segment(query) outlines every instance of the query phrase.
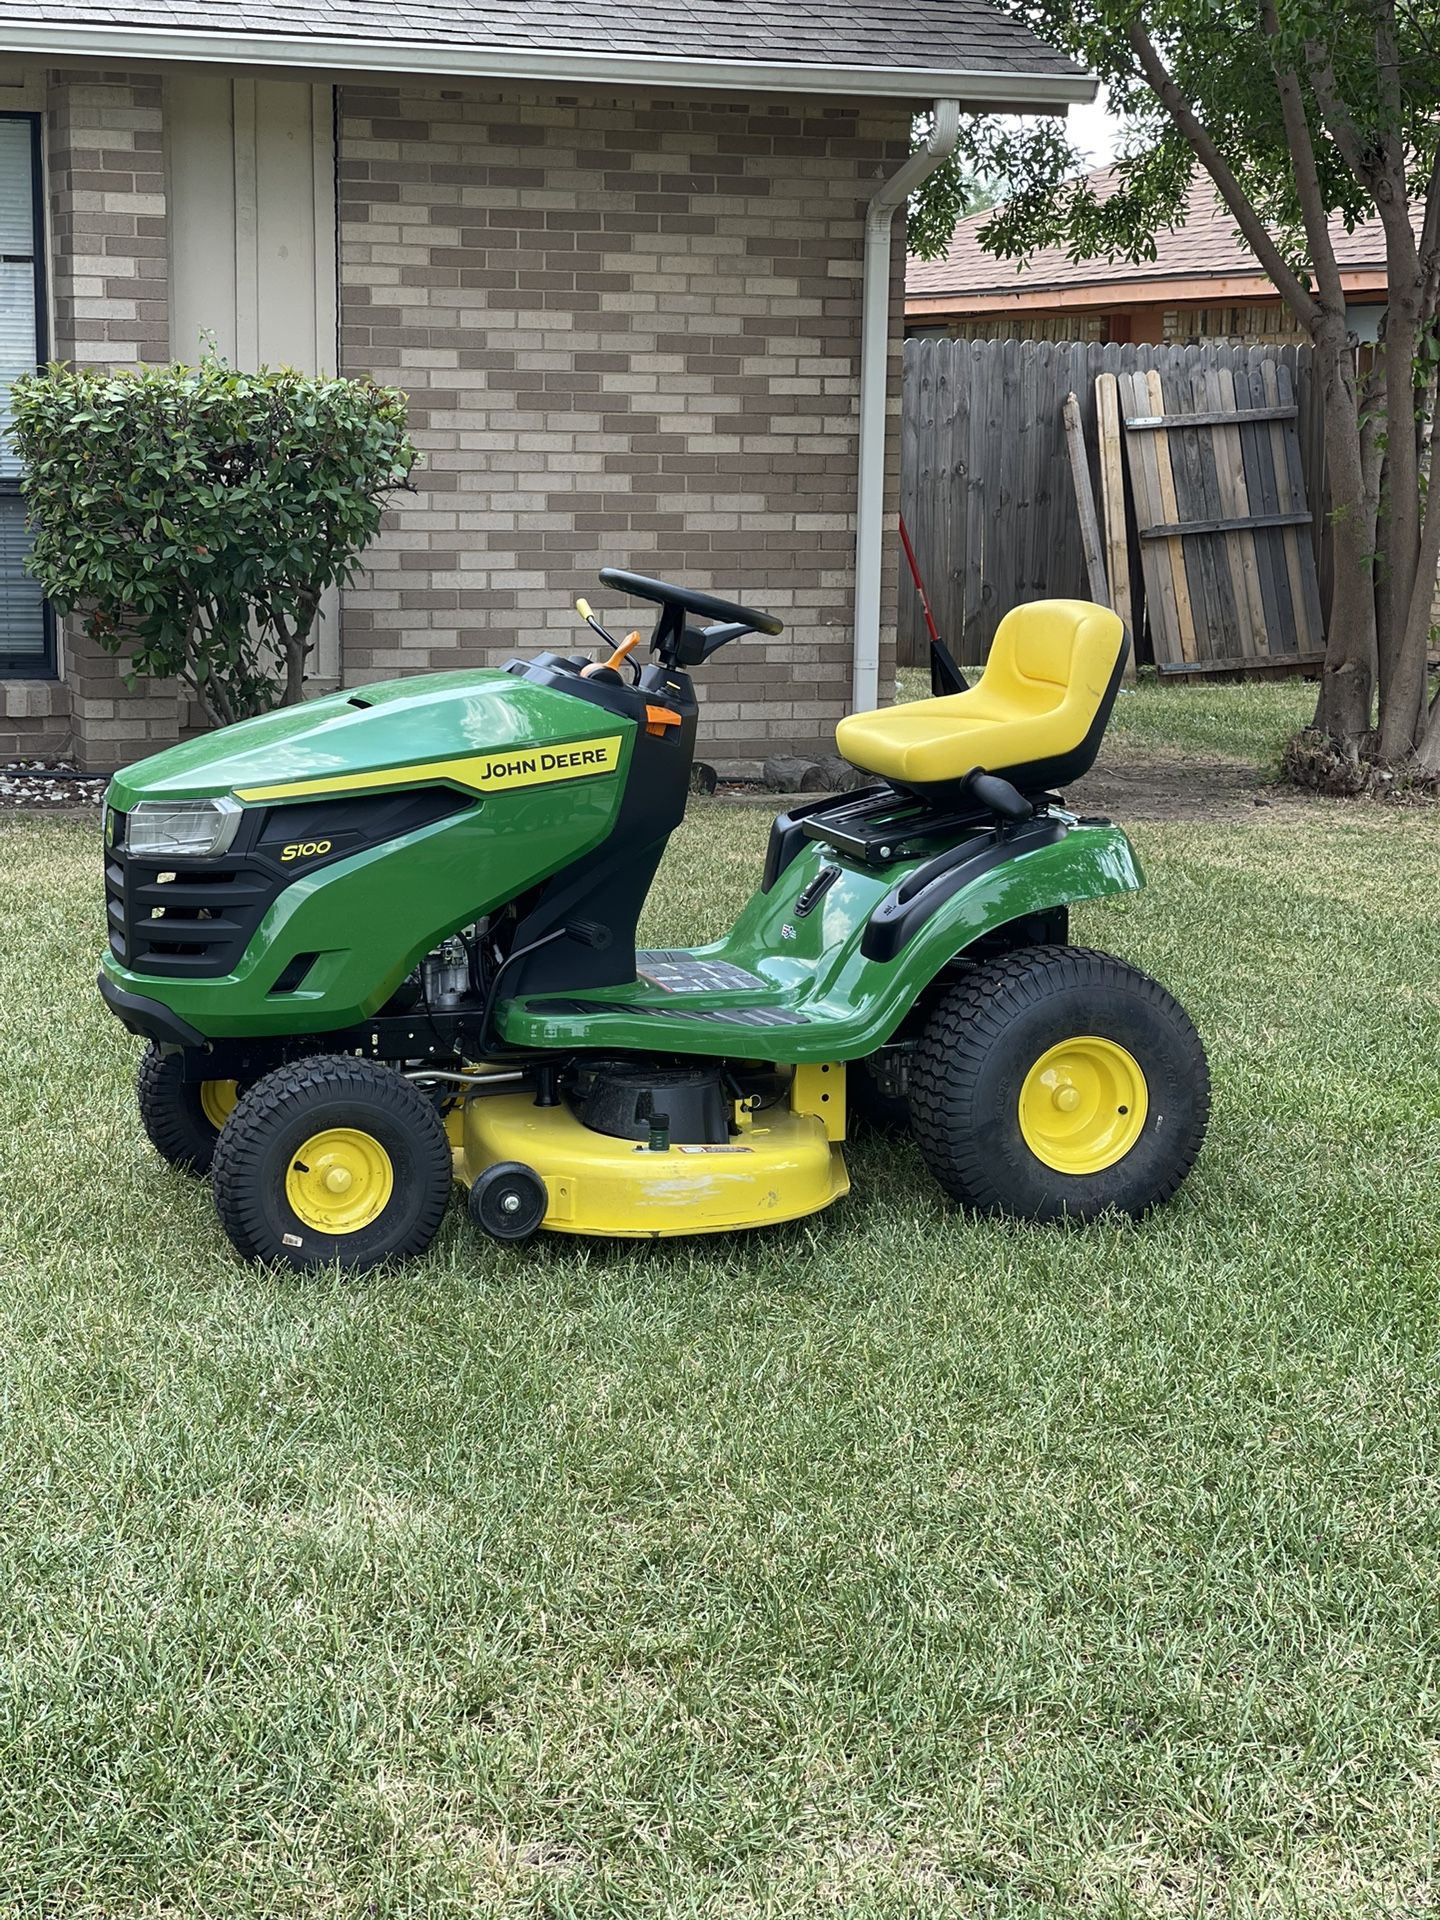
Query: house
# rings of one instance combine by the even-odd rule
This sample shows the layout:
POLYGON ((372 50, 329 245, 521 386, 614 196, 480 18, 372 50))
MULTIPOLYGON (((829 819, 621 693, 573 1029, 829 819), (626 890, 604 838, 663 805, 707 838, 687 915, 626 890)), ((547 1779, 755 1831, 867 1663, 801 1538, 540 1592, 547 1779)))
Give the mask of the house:
MULTIPOLYGON (((568 635, 569 605, 607 561, 682 579, 774 609, 788 625, 778 642, 750 642, 707 670, 703 740, 711 758, 735 763, 784 747, 819 748, 852 702, 872 703, 893 654, 895 553, 882 534, 894 509, 902 262, 891 258, 891 215, 969 110, 1060 111, 1094 91, 1087 77, 982 0, 862 0, 837 12, 797 0, 677 0, 639 11, 605 0, 6 0, 0 47, 0 373, 54 357, 107 366, 195 358, 206 335, 234 362, 370 375, 406 388, 425 466, 322 631, 319 684, 355 684, 417 670, 492 664, 568 635), (933 154, 910 162, 912 115, 934 107, 933 154)), ((92 769, 123 763, 174 739, 188 721, 173 687, 127 687, 117 663, 50 617, 20 570, 25 541, 14 463, 0 467, 0 754, 70 752, 92 769)))
MULTIPOLYGON (((1021 266, 985 251, 978 237, 990 214, 980 211, 959 223, 944 260, 908 262, 905 307, 907 333, 970 338, 994 337, 1154 344, 1216 338, 1285 342, 1309 337, 1297 329, 1276 290, 1236 231, 1233 218, 1203 170, 1196 168, 1181 224, 1155 234, 1156 258, 1138 263, 1071 260, 1062 248, 1041 249, 1021 266)), ((1355 333, 1373 342, 1386 297, 1385 245, 1378 218, 1347 232, 1338 215, 1330 228, 1355 333)), ((1114 188, 1117 170, 1103 167, 1089 176, 1100 199, 1114 188)))

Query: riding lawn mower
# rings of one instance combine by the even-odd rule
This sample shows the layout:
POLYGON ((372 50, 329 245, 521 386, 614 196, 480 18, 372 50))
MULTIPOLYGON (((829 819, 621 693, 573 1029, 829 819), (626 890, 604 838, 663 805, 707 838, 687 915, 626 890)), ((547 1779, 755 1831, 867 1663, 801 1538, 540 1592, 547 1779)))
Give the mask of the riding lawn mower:
POLYGON ((219 1220, 241 1255, 306 1267, 364 1269, 425 1250, 459 1181, 477 1230, 504 1242, 550 1233, 635 1239, 749 1229, 813 1214, 846 1194, 847 1107, 906 1127, 941 1189, 966 1209, 1050 1222, 1142 1213, 1175 1192, 1200 1150, 1210 1100, 1205 1055, 1190 1020, 1164 987, 1121 960, 1069 944, 1068 906, 1143 884, 1125 833, 1067 809, 1055 792, 1091 767, 1116 695, 1129 641, 1117 615, 1091 603, 1052 599, 1013 608, 998 627, 983 676, 967 691, 843 719, 836 742, 867 785, 792 807, 774 820, 759 885, 726 935, 698 948, 636 949, 637 920, 690 792, 698 706, 690 673, 746 634, 780 635, 775 616, 664 581, 606 568, 605 585, 657 608, 646 665, 635 633, 618 643, 581 601, 606 657, 551 651, 495 669, 431 674, 335 693, 173 747, 115 776, 104 813, 109 943, 98 985, 112 1012, 146 1043, 137 1088, 148 1137, 172 1165, 210 1176, 219 1220))

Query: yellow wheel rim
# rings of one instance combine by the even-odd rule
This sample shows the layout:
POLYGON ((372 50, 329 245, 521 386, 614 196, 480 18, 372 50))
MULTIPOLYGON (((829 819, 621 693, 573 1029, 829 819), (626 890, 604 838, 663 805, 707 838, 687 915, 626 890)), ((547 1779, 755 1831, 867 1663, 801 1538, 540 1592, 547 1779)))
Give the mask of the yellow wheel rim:
POLYGON ((237 1103, 238 1089, 236 1081, 231 1079, 204 1080, 200 1085, 200 1101, 204 1115, 217 1130, 222 1129, 237 1103))
POLYGON ((1133 1149, 1143 1129, 1149 1107, 1146 1079, 1135 1057, 1114 1041, 1098 1036, 1075 1036, 1047 1050, 1028 1071, 1019 1094, 1019 1122, 1023 1139, 1036 1158, 1055 1171, 1074 1176, 1091 1175, 1112 1166, 1133 1149))
POLYGON ((389 1203, 394 1187, 394 1171, 390 1157, 382 1145, 369 1134, 351 1128, 331 1128, 309 1137, 293 1155, 285 1179, 285 1198, 299 1221, 316 1231, 332 1235, 354 1234, 374 1222, 389 1203))

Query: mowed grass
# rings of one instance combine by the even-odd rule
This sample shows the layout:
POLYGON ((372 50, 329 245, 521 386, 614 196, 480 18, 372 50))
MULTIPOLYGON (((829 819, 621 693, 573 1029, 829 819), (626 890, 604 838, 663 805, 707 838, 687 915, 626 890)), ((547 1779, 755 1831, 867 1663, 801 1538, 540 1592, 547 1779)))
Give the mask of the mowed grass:
MULTIPOLYGON (((145 1145, 130 1098, 136 1046, 100 1008, 92 983, 103 926, 95 826, 33 819, 0 825, 3 1185, 0 1189, 0 1913, 31 1916, 856 1916, 871 1917, 1410 1916, 1432 1910, 1440 1767, 1440 1373, 1436 1319, 1440 1264, 1440 823, 1431 815, 1319 806, 1136 829, 1150 890, 1077 913, 1075 935, 1146 965, 1183 995, 1211 1047, 1214 1131, 1191 1183, 1157 1218, 1069 1232, 969 1221, 947 1208, 906 1146, 855 1143, 852 1197, 801 1227, 633 1249, 550 1239, 520 1252, 481 1243, 457 1206, 424 1262, 360 1282, 257 1271, 230 1255, 201 1186, 171 1173, 145 1145)), ((700 804, 668 858, 647 930, 666 943, 716 933, 754 882, 766 824, 762 809, 700 804)))

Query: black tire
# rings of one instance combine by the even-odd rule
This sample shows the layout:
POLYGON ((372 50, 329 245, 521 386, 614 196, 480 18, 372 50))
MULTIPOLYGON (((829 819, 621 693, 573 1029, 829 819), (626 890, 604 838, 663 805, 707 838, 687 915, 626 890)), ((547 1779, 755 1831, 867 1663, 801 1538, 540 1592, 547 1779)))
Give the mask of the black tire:
POLYGON ((914 1136, 932 1173, 946 1193, 973 1211, 1044 1221, 1093 1219, 1109 1210, 1138 1217, 1174 1194, 1188 1173, 1203 1143, 1209 1111, 1209 1072, 1202 1043, 1183 1008, 1157 981, 1110 955, 1073 947, 1034 947, 977 967, 939 1001, 911 1064, 910 1101, 914 1136), (1147 1107, 1138 1137, 1115 1163, 1084 1174, 1058 1171, 1030 1149, 1021 1126, 1020 1094, 1027 1075, 1045 1053, 1067 1039, 1094 1035, 1123 1047, 1143 1073, 1147 1107))
POLYGON ((345 1056, 319 1056, 281 1066, 256 1082, 242 1100, 215 1147, 211 1185, 220 1222, 239 1253, 246 1258, 279 1261, 301 1270, 336 1263, 355 1273, 423 1253, 440 1227, 452 1186, 452 1154, 436 1105, 398 1072, 377 1062, 345 1056), (295 1156, 315 1135, 339 1128, 363 1136, 389 1163, 391 1183, 377 1215, 350 1229, 333 1233, 300 1216, 287 1193, 287 1178, 293 1170, 309 1174, 295 1156))
MULTIPOLYGON (((221 1128, 206 1110, 205 1085, 183 1077, 183 1057, 177 1050, 165 1054, 151 1041, 142 1055, 137 1073, 136 1096, 143 1127, 156 1151, 177 1170, 200 1177, 209 1172, 221 1128)), ((233 1098, 233 1083, 215 1082, 216 1087, 230 1087, 233 1098)))
POLYGON ((549 1206, 549 1196, 543 1180, 533 1168, 518 1162, 498 1162, 483 1170, 472 1183, 468 1198, 468 1210, 471 1221, 482 1232, 497 1241, 519 1243, 531 1239, 539 1230, 549 1206))

